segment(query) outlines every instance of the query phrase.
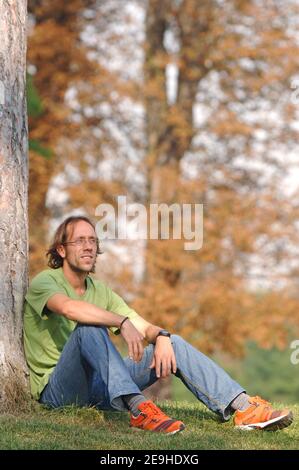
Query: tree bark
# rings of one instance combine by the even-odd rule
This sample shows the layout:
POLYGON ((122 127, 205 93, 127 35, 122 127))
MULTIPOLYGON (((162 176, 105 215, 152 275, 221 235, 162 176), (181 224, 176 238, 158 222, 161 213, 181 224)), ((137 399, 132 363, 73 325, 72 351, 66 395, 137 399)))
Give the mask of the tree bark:
MULTIPOLYGON (((185 0, 179 6, 171 0, 164 1, 161 9, 158 0, 149 0, 147 5, 145 55, 144 72, 147 148, 147 177, 148 203, 165 203, 169 206, 180 201, 180 188, 181 176, 180 163, 185 154, 190 148, 194 133, 193 116, 193 109, 199 80, 204 76, 205 72, 201 62, 204 55, 203 48, 197 34, 206 27, 202 21, 201 14, 202 6, 195 0, 185 0), (178 69, 177 88, 177 95, 173 103, 169 103, 167 99, 166 86, 166 68, 174 59, 165 47, 165 34, 175 22, 179 39, 180 47, 176 54, 176 61, 178 69)), ((145 258, 145 285, 151 287, 154 292, 159 290, 158 296, 165 305, 171 297, 171 292, 179 288, 182 272, 181 266, 183 262, 174 264, 172 260, 181 258, 181 243, 170 240, 166 242, 148 240, 145 258)), ((156 383, 152 388, 151 393, 159 396, 163 393, 163 398, 171 398, 171 380, 156 383)), ((179 321, 181 313, 176 305, 168 306, 179 321)), ((162 310, 158 308, 157 317, 163 316, 162 310)), ((148 300, 152 301, 152 291, 148 300)), ((164 325, 167 320, 164 315, 164 325)), ((157 322, 155 317, 152 322, 157 322)))
POLYGON ((0 406, 5 405, 5 409, 15 406, 25 394, 27 387, 27 373, 22 344, 22 316, 24 296, 27 288, 27 275, 28 241, 27 233, 28 221, 27 206, 28 172, 27 144, 28 140, 26 94, 26 34, 27 0, 2 0, 0 6, 0 161, 0 313, 0 406))

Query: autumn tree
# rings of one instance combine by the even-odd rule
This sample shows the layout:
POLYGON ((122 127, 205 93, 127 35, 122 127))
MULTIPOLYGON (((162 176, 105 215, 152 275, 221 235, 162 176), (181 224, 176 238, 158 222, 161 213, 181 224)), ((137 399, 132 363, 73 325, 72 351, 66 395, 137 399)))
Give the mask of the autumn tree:
POLYGON ((1 282, 0 305, 0 320, 1 324, 0 339, 0 404, 6 408, 12 406, 24 396, 26 388, 26 368, 23 354, 22 341, 22 312, 24 296, 27 286, 27 195, 28 187, 27 144, 26 82, 26 34, 27 2, 23 0, 14 0, 10 2, 0 2, 0 34, 1 38, 0 51, 0 116, 1 120, 0 131, 0 237, 0 278, 1 282))
MULTIPOLYGON (((76 83, 84 80, 92 81, 100 72, 95 63, 88 59, 86 51, 80 39, 84 21, 83 12, 89 6, 94 4, 94 0, 75 0, 71 2, 29 0, 28 8, 30 16, 30 23, 28 41, 28 68, 30 75, 30 89, 34 91, 40 103, 37 107, 33 108, 29 116, 30 144, 29 198, 30 234, 30 263, 31 273, 35 273, 45 266, 45 254, 50 213, 46 204, 49 187, 53 177, 65 168, 67 153, 71 153, 63 141, 71 141, 80 131, 81 127, 88 127, 88 119, 79 123, 72 118, 72 114, 66 99, 66 91, 76 83)), ((77 160, 81 160, 79 150, 72 148, 72 152, 77 160)))
MULTIPOLYGON (((29 0, 31 27, 29 32, 28 69, 31 74, 31 89, 35 91, 39 98, 40 104, 29 117, 30 142, 30 191, 29 195, 30 217, 30 269, 32 276, 45 266, 45 249, 48 242, 48 226, 51 217, 58 219, 65 213, 79 206, 90 215, 94 214, 95 207, 102 201, 113 202, 113 196, 124 192, 123 167, 126 163, 115 136, 117 127, 125 130, 131 123, 128 113, 121 109, 122 98, 132 96, 134 87, 107 66, 107 52, 102 41, 98 41, 98 32, 105 34, 109 28, 113 26, 117 9, 112 3, 93 0, 78 0, 67 2, 29 0), (113 167, 113 182, 103 173, 100 163, 105 163, 107 154, 114 154, 118 156, 113 167), (63 206, 59 202, 48 200, 49 188, 56 193, 67 193, 63 206), (56 188, 54 179, 57 175, 61 176, 64 183, 56 188), (123 164, 119 165, 121 159, 123 164)), ((111 33, 111 41, 117 41, 117 34, 111 33)), ((141 144, 135 138, 136 146, 141 144)))
POLYGON ((263 344, 284 344, 291 328, 298 323, 297 302, 286 289, 276 292, 252 292, 249 287, 254 254, 260 266, 267 265, 269 278, 272 274, 270 265, 286 265, 291 255, 290 246, 295 247, 298 242, 295 226, 298 210, 292 199, 287 197, 279 185, 288 167, 282 156, 293 148, 297 139, 293 126, 296 111, 290 100, 290 79, 299 68, 295 34, 291 32, 290 18, 298 13, 292 1, 283 6, 279 2, 239 1, 219 2, 210 0, 199 2, 192 0, 158 2, 151 0, 147 2, 144 74, 144 98, 147 143, 146 166, 148 202, 204 203, 204 244, 202 249, 194 253, 183 251, 181 241, 149 241, 147 245, 145 279, 135 306, 156 322, 163 318, 164 325, 172 330, 179 331, 206 352, 224 349, 240 355, 246 337, 254 337, 263 344), (171 83, 168 79, 171 69, 175 72, 171 83), (283 306, 277 303, 277 297, 284 298, 283 306), (169 86, 176 90, 169 95, 169 86))
MULTIPOLYGON (((157 2, 153 0, 125 2, 98 1, 88 11, 88 26, 85 32, 81 22, 84 10, 77 9, 70 22, 65 6, 57 5, 58 17, 47 2, 42 2, 53 21, 46 21, 41 28, 53 26, 59 20, 73 31, 74 23, 81 28, 80 42, 75 42, 93 62, 94 72, 68 81, 72 68, 66 67, 64 84, 57 102, 54 93, 50 97, 58 105, 56 109, 67 113, 68 130, 56 122, 57 140, 52 139, 59 152, 56 171, 68 176, 69 163, 75 175, 65 187, 69 197, 64 209, 83 208, 92 215, 99 202, 114 202, 114 196, 125 193, 131 201, 149 203, 204 203, 204 243, 202 249, 193 252, 182 249, 184 240, 150 240, 137 256, 145 260, 143 283, 129 282, 128 272, 119 273, 119 255, 110 264, 112 277, 121 294, 135 295, 135 308, 151 320, 182 334, 206 352, 225 350, 240 355, 246 337, 253 336, 264 345, 274 342, 281 345, 285 341, 288 329, 297 323, 297 302, 286 288, 271 292, 251 286, 251 277, 270 277, 274 283, 274 268, 279 276, 291 258, 290 246, 295 247, 298 239, 293 225, 298 213, 293 198, 287 197, 280 184, 289 166, 281 156, 293 149, 295 144, 295 109, 290 100, 290 79, 298 69, 297 48, 291 18, 297 17, 296 4, 290 0, 282 7, 279 1, 202 1, 189 0, 157 2), (133 26, 134 13, 144 7, 143 44, 133 26), (73 125, 77 132, 67 134, 73 125), (277 298, 284 298, 283 308, 277 298)), ((38 71, 48 67, 39 63, 35 81, 43 96, 48 96, 42 84, 62 76, 55 71, 65 68, 58 63, 38 85, 38 71)), ((36 41, 33 64, 49 48, 36 41)), ((39 33, 39 18, 34 35, 39 33)))

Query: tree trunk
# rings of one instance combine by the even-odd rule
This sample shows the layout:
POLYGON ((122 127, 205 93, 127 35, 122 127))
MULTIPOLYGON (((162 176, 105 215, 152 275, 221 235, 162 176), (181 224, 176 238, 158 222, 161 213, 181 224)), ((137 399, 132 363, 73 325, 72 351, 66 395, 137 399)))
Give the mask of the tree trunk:
MULTIPOLYGON (((193 110, 199 81, 204 77, 207 71, 205 67, 206 47, 202 39, 203 32, 208 33, 211 6, 209 1, 185 0, 181 2, 149 0, 147 4, 144 74, 147 150, 147 181, 148 203, 166 203, 169 207, 175 203, 180 203, 184 198, 182 191, 180 162, 191 147, 194 134, 193 110), (167 65, 176 63, 177 71, 176 95, 171 102, 167 99, 167 65), (178 47, 175 53, 166 48, 166 33, 171 31, 175 34, 178 47)), ((163 326, 173 331, 181 320, 185 308, 179 293, 185 260, 182 254, 182 240, 170 240, 166 242, 162 240, 148 240, 145 258, 145 287, 144 300, 153 307, 149 316, 153 322, 160 324, 163 319, 163 326)), ((152 393, 157 394, 168 387, 170 397, 171 392, 170 381, 165 381, 154 386, 152 393)), ((165 391, 164 396, 168 397, 165 391)))
POLYGON ((27 288, 27 269, 28 245, 27 228, 28 224, 27 205, 28 175, 27 142, 28 138, 26 100, 26 32, 27 0, 2 0, 0 6, 0 156, 0 307, 0 406, 13 407, 25 394, 27 386, 27 374, 22 345, 22 316, 24 296, 27 288))

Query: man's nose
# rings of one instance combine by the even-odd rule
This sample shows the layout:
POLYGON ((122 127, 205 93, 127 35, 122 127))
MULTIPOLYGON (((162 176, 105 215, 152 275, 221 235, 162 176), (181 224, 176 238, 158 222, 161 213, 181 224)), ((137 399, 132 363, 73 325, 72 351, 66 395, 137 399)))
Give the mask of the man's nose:
POLYGON ((86 240, 85 239, 83 248, 85 249, 92 250, 94 247, 93 243, 91 241, 87 240, 86 240))

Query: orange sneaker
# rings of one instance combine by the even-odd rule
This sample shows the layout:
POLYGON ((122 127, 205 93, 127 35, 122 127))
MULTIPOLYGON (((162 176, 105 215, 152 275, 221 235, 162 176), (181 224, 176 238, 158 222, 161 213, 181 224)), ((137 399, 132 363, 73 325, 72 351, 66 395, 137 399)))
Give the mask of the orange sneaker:
POLYGON ((292 412, 286 409, 282 410, 274 410, 270 403, 257 396, 249 398, 250 406, 244 411, 239 410, 235 413, 234 422, 236 427, 240 429, 247 430, 261 429, 265 430, 274 431, 289 426, 293 420, 292 412))
POLYGON ((130 425, 131 427, 139 429, 170 434, 174 434, 181 431, 185 429, 185 425, 181 421, 175 420, 170 418, 164 413, 151 401, 147 401, 142 403, 138 406, 140 413, 136 418, 131 413, 130 425))

